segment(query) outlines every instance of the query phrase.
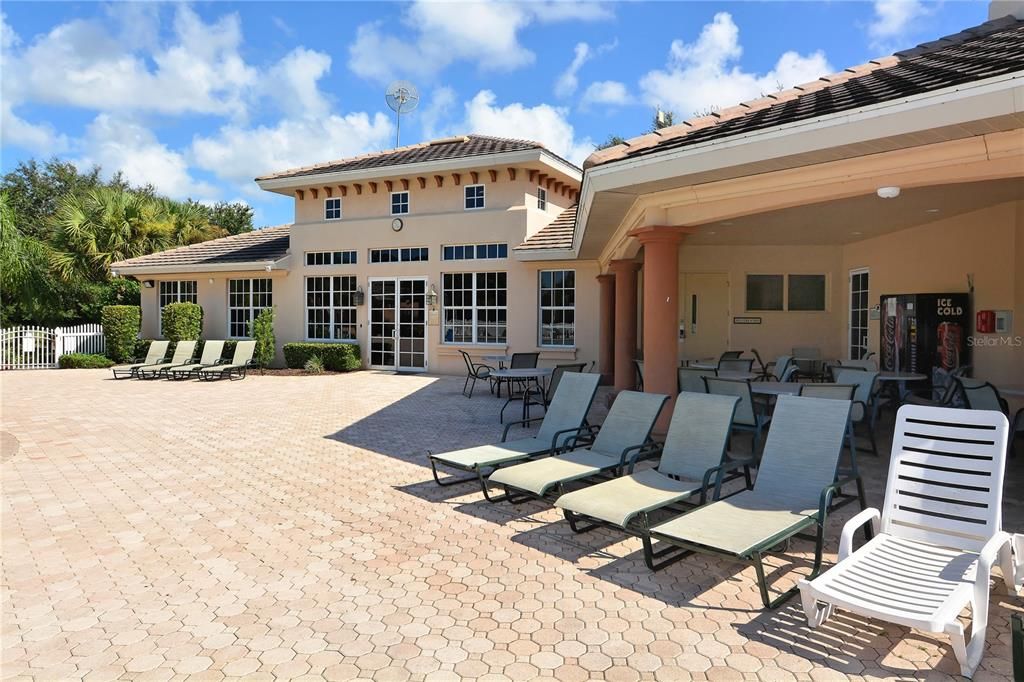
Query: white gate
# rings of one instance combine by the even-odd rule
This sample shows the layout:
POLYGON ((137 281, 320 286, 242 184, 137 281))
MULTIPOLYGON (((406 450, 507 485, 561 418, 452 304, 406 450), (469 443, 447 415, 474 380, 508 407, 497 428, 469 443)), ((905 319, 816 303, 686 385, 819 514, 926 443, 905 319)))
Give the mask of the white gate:
POLYGON ((59 356, 69 353, 84 353, 99 354, 104 352, 105 348, 102 326, 98 324, 87 324, 73 327, 52 329, 35 326, 23 326, 0 330, 0 369, 5 370, 28 369, 45 369, 58 367, 59 356))

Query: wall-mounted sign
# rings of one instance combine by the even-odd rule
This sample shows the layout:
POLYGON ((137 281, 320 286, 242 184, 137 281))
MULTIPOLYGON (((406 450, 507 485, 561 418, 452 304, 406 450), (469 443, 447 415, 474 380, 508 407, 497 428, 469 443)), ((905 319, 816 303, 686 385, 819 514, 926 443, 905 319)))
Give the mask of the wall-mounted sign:
POLYGON ((749 324, 758 325, 762 323, 762 317, 733 317, 733 324, 749 324))

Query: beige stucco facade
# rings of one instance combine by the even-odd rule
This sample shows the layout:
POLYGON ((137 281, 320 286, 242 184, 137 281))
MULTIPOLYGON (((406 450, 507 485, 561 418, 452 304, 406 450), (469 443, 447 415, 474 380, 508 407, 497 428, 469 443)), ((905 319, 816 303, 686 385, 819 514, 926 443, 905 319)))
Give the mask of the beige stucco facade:
POLYGON ((352 277, 365 300, 355 307, 355 338, 327 341, 359 343, 365 366, 382 366, 370 354, 371 281, 407 278, 424 282, 423 290, 437 297, 427 299, 424 367, 405 367, 397 358, 394 370, 420 369, 437 373, 463 373, 466 367, 458 350, 466 350, 475 358, 519 352, 539 352, 541 366, 577 361, 589 363, 597 359, 598 316, 597 261, 530 259, 530 255, 514 248, 553 220, 573 202, 580 172, 567 165, 547 166, 539 153, 536 160, 491 166, 477 158, 459 168, 403 174, 400 166, 375 175, 322 182, 316 177, 299 179, 276 191, 294 197, 295 221, 291 227, 288 257, 266 269, 202 272, 127 272, 154 285, 143 289, 143 337, 159 338, 159 281, 196 281, 198 303, 204 308, 204 338, 230 338, 229 309, 229 281, 242 278, 271 278, 278 348, 289 342, 326 341, 309 335, 306 279, 314 277, 352 277), (507 341, 503 343, 455 343, 445 341, 444 273, 505 273, 507 294, 507 341), (554 346, 540 343, 539 273, 546 270, 570 270, 575 273, 574 344, 554 346), (491 259, 443 260, 445 245, 505 244, 508 256, 491 259), (426 248, 426 261, 371 263, 371 249, 426 248), (355 264, 307 265, 307 253, 344 251, 355 252, 355 264), (485 207, 465 210, 465 186, 483 185, 485 207), (409 191, 409 212, 398 216, 391 214, 391 192, 409 191), (325 200, 341 198, 341 219, 326 219, 325 200), (538 208, 537 187, 546 189, 546 208, 538 208), (404 223, 399 231, 392 227, 397 216, 404 223))

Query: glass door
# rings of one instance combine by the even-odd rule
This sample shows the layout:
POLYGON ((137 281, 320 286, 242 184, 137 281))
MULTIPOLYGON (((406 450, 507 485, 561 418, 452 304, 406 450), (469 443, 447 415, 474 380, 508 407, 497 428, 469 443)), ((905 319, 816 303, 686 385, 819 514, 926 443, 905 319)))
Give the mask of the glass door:
POLYGON ((849 280, 850 301, 849 312, 849 358, 855 360, 863 358, 868 352, 869 285, 869 271, 865 269, 850 271, 849 280))
POLYGON ((426 342, 427 313, 426 308, 426 280, 422 278, 377 278, 370 281, 370 366, 377 369, 409 371, 425 371, 427 367, 426 342))

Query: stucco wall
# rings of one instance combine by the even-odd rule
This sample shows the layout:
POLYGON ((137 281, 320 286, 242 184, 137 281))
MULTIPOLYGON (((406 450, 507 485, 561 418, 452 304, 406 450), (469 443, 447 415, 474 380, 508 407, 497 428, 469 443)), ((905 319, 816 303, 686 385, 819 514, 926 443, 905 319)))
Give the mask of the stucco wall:
MULTIPOLYGON (((1017 310, 1013 332, 1018 337, 1024 336, 1022 310, 1024 297, 1024 248, 1021 237, 1024 233, 1019 217, 1024 213, 1024 202, 1010 202, 981 210, 935 221, 925 225, 850 244, 843 249, 843 271, 865 267, 870 269, 870 300, 873 306, 885 294, 936 292, 966 292, 968 274, 974 277, 973 311, 989 309, 1017 310)), ((975 346, 973 353, 974 375, 991 380, 997 384, 1024 383, 1024 348, 1001 344, 993 346, 975 346)), ((869 344, 877 351, 879 339, 878 320, 869 322, 869 344)), ((835 335, 840 336, 846 331, 846 320, 837 320, 835 335)))

